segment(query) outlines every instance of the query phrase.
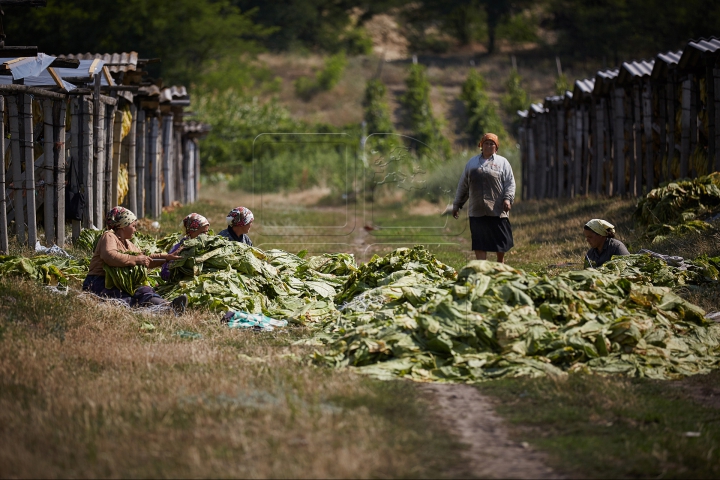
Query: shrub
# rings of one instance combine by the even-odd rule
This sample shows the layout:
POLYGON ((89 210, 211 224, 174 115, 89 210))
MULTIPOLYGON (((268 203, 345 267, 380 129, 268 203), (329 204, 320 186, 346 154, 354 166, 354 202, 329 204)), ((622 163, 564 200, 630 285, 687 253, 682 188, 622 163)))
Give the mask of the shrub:
POLYGON ((508 135, 494 106, 490 100, 486 92, 485 79, 475 70, 471 70, 466 80, 462 86, 461 99, 465 104, 468 120, 466 131, 470 135, 472 144, 478 141, 484 133, 491 132, 497 134, 501 141, 507 139, 508 135))
POLYGON ((569 80, 565 74, 560 74, 556 80, 555 85, 555 91, 556 95, 563 96, 565 95, 566 91, 570 90, 570 84, 569 80))
POLYGON ((419 64, 412 64, 406 82, 407 90, 403 96, 401 102, 405 110, 409 125, 413 135, 421 143, 418 149, 420 155, 430 154, 431 150, 436 149, 447 159, 450 154, 450 142, 442 135, 440 122, 434 118, 429 96, 430 90, 430 85, 426 75, 425 68, 419 64))
POLYGON ((324 67, 316 75, 315 80, 308 77, 300 77, 294 83, 296 95, 303 100, 308 101, 321 91, 328 91, 335 87, 342 77, 347 63, 345 52, 342 51, 327 58, 324 67))

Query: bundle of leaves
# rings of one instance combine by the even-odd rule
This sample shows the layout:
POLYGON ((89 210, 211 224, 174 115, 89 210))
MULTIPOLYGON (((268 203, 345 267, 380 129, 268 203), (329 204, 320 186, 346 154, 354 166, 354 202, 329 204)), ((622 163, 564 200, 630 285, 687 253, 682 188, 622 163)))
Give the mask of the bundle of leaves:
POLYGON ((476 382, 501 377, 563 375, 570 370, 664 379, 706 372, 720 364, 720 325, 706 321, 703 310, 674 294, 669 287, 648 286, 615 274, 592 270, 565 272, 551 278, 528 275, 507 265, 483 261, 472 261, 458 273, 457 279, 424 283, 417 281, 412 270, 398 271, 402 275, 387 275, 385 282, 378 277, 375 287, 348 295, 342 316, 328 321, 314 339, 329 346, 326 351, 314 355, 318 363, 336 367, 355 366, 361 372, 382 378, 404 377, 420 381, 476 382))
POLYGON ((147 268, 142 265, 137 265, 129 267, 111 267, 104 264, 105 280, 105 288, 110 289, 117 288, 132 296, 139 287, 150 285, 147 268))
POLYGON ((357 269, 352 255, 339 253, 306 258, 282 250, 263 250, 216 236, 201 235, 185 242, 179 259, 170 265, 171 281, 158 287, 158 292, 168 298, 183 294, 188 296, 189 304, 210 309, 214 311, 239 310, 252 313, 262 313, 271 317, 287 319, 292 322, 301 324, 318 322, 322 319, 338 313, 332 299, 345 282, 349 273, 357 269))
POLYGON ((647 228, 646 235, 655 242, 659 242, 664 237, 671 234, 683 234, 691 232, 700 232, 713 229, 712 225, 704 221, 720 213, 720 172, 716 172, 691 180, 686 180, 670 183, 665 186, 650 191, 638 204, 634 217, 638 224, 647 228))
POLYGON ((616 256, 611 260, 602 265, 598 270, 604 273, 611 273, 630 280, 634 283, 640 285, 664 286, 672 288, 690 284, 699 284, 719 280, 718 270, 720 266, 720 257, 709 257, 705 255, 699 257, 692 261, 684 259, 681 267, 670 265, 665 261, 647 254, 634 254, 625 256, 616 256))
POLYGON ((15 276, 41 282, 47 285, 67 285, 71 279, 82 280, 87 273, 88 263, 82 260, 77 260, 70 258, 51 255, 40 255, 33 257, 14 256, 10 255, 4 256, 0 256, 0 277, 9 276, 15 276))

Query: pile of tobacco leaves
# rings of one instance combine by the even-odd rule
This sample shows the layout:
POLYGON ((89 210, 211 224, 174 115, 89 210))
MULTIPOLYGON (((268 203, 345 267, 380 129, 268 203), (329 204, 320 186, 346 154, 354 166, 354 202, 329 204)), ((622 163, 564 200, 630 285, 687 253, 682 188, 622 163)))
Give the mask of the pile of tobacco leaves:
POLYGON ((645 197, 640 200, 633 217, 639 225, 646 228, 646 235, 656 243, 662 240, 667 236, 672 234, 681 235, 686 233, 712 230, 712 225, 708 221, 720 213, 720 172, 714 172, 708 175, 691 180, 672 182, 662 187, 651 190, 645 197))
MULTIPOLYGON (((500 377, 562 375, 569 371, 586 371, 663 379, 706 372, 720 365, 720 325, 705 319, 703 310, 679 297, 668 287, 652 285, 655 279, 670 285, 672 276, 688 281, 705 280, 661 267, 658 260, 646 255, 635 255, 601 269, 566 272, 553 277, 530 275, 506 265, 488 261, 472 261, 459 272, 456 279, 439 280, 417 269, 398 268, 370 288, 357 289, 354 284, 347 284, 337 297, 346 301, 339 308, 343 313, 326 322, 313 340, 327 346, 323 351, 314 353, 316 362, 336 367, 355 366, 360 371, 380 378, 403 377, 421 381, 477 382, 500 377)), ((405 253, 396 251, 377 262, 389 265, 405 253)))

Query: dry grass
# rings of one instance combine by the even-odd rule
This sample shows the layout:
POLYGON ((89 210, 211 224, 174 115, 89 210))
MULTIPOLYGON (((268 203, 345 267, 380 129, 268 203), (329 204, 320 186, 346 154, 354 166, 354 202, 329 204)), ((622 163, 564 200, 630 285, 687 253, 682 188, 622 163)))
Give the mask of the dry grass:
POLYGON ((31 284, 1 280, 0 291, 0 477, 324 477, 434 476, 451 457, 452 442, 425 423, 424 404, 415 397, 413 386, 398 382, 381 384, 349 373, 317 368, 306 364, 307 347, 291 346, 293 340, 308 333, 302 329, 268 335, 223 328, 215 315, 200 311, 181 317, 143 315, 86 298, 57 295, 31 284), (181 330, 199 333, 203 338, 191 340, 177 336, 181 330))

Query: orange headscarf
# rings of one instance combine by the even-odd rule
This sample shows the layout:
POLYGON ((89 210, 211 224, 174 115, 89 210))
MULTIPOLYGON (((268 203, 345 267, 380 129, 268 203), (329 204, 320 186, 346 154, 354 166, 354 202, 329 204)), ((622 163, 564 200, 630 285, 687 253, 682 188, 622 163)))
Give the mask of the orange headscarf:
POLYGON ((492 133, 486 133, 481 139, 478 145, 478 147, 482 148, 482 145, 485 140, 490 140, 494 142, 496 146, 496 149, 499 150, 499 140, 498 136, 492 133))

